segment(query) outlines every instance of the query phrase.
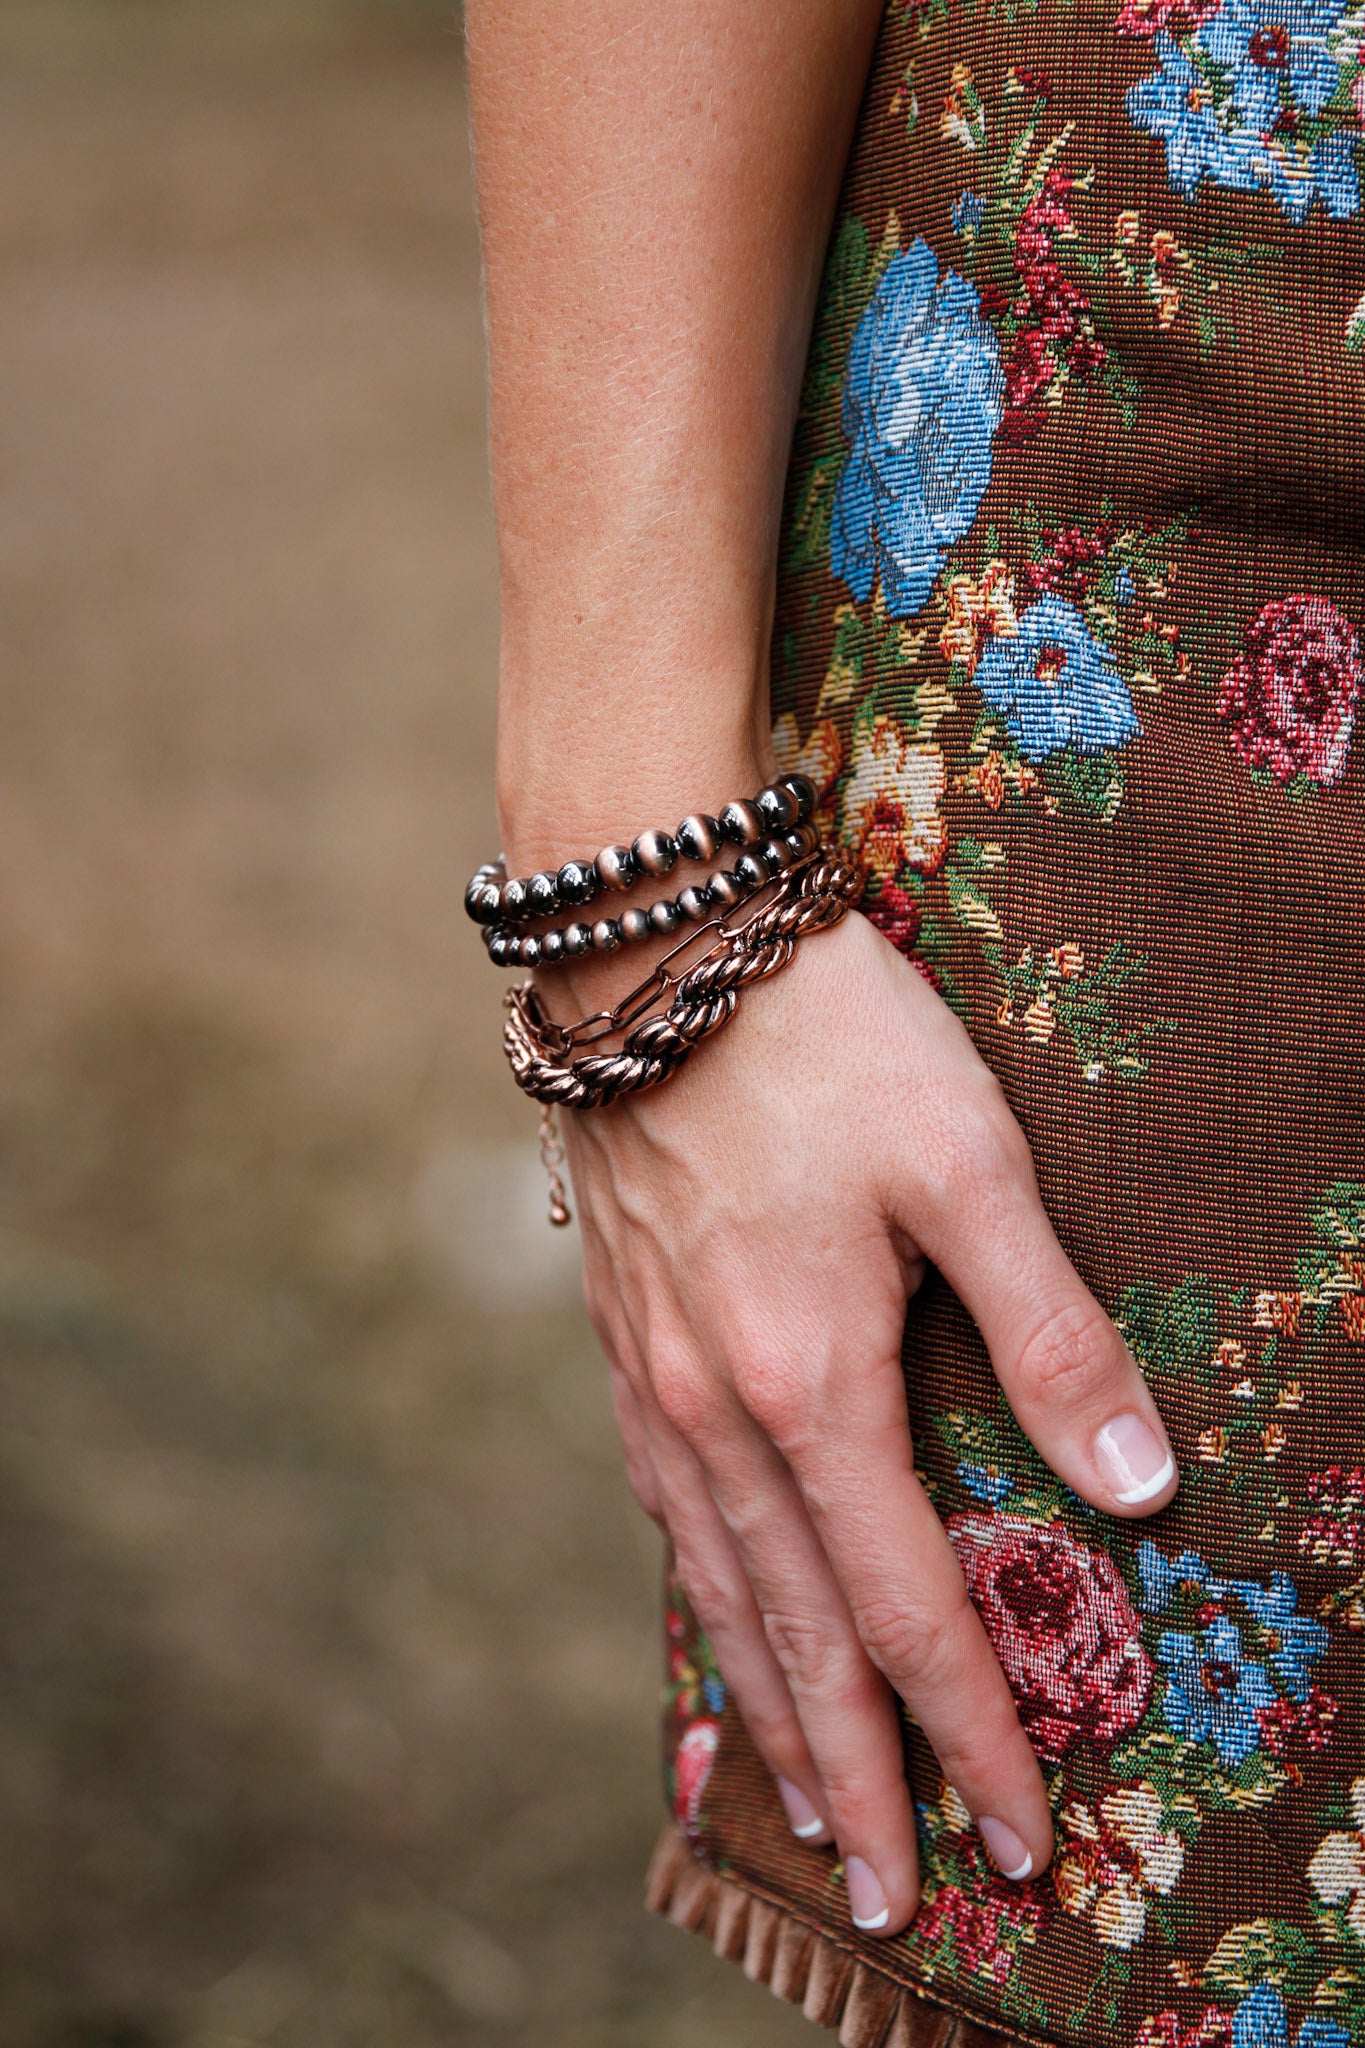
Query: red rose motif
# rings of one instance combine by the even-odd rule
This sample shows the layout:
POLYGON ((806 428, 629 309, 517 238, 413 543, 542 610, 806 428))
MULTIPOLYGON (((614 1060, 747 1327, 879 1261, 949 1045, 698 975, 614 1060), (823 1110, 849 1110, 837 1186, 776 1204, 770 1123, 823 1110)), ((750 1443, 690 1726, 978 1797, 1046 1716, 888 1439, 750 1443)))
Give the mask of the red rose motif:
POLYGON ((695 1721, 689 1726, 679 1742, 675 1756, 675 1783, 674 1812, 679 1823, 689 1835, 695 1835, 699 1825, 700 1805, 711 1771, 719 1741, 719 1723, 709 1718, 695 1721))
POLYGON ((955 1514, 945 1523, 974 1601, 1014 1693, 1023 1726, 1042 1758, 1055 1762, 1083 1738, 1107 1743, 1139 1721, 1152 1690, 1153 1666, 1140 1644, 1140 1623, 1115 1564, 1108 1557, 1077 1542, 1061 1524, 1039 1526, 1017 1516, 955 1514))
POLYGON ((1358 638, 1343 614, 1325 598, 1295 595, 1267 604, 1247 632, 1245 648, 1224 676, 1218 709, 1233 722, 1233 743, 1249 765, 1265 767, 1282 783, 1301 773, 1324 785, 1339 780, 1344 766, 1363 674, 1358 638))

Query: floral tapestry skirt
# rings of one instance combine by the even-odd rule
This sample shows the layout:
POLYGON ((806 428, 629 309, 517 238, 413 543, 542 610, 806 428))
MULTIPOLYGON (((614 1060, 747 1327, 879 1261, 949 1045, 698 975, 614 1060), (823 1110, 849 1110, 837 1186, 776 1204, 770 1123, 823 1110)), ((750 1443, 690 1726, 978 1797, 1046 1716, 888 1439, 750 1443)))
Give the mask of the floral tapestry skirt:
POLYGON ((1336 0, 898 0, 887 9, 835 224, 789 473, 771 680, 779 757, 818 782, 828 828, 871 867, 869 913, 963 1018, 1030 1138, 1046 1205, 1079 1272, 1123 1329, 1162 1410, 1183 1471, 1175 1501, 1147 1521, 1114 1522, 1058 1482, 1014 1425, 976 1330, 947 1287, 932 1277, 910 1307, 903 1360, 917 1466, 953 1541, 1049 1782, 1058 1848, 1049 1870, 1022 1886, 998 1877, 913 1720, 904 1728, 924 1883, 916 1920, 891 1942, 853 1931, 836 1853, 796 1842, 683 1598, 670 1588, 666 1765, 673 1818, 652 1870, 651 1900, 861 2048, 991 2038, 1147 2048, 1359 2048, 1365 2037, 1365 738, 1357 732, 1365 606, 1365 8, 1336 0))

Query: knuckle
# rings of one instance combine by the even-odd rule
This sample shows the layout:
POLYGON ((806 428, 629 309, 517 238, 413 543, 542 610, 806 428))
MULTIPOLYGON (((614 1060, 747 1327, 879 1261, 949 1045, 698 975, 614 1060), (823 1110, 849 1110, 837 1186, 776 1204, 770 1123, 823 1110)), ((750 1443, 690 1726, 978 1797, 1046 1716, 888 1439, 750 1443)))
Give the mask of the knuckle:
POLYGON ((1112 1324, 1097 1303, 1088 1297, 1068 1302, 1054 1309, 1024 1342, 1018 1356, 1016 1370, 1022 1390, 1034 1399, 1053 1400, 1092 1390, 1095 1380, 1114 1362, 1115 1342, 1112 1324))
POLYGON ((719 1405, 714 1389, 710 1387, 694 1360, 672 1353, 652 1356, 649 1367, 649 1379, 654 1397, 666 1420, 686 1439, 693 1440, 708 1434, 718 1415, 719 1405))
POLYGON ((857 1629, 871 1662, 900 1693, 915 1693, 931 1679, 938 1681, 956 1665, 964 1628, 970 1625, 972 1611, 965 1588, 946 1605, 920 1609, 904 1602, 877 1600, 858 1609, 857 1629))
POLYGON ((830 1627, 816 1616, 785 1610, 764 1609, 762 1618, 765 1635, 779 1665, 788 1677, 808 1689, 827 1693, 833 1686, 847 1684, 846 1654, 830 1627))
POLYGON ((719 1635, 737 1629, 750 1615, 750 1607, 740 1583, 728 1574, 688 1552, 675 1551, 676 1572, 691 1606, 707 1632, 719 1635))
POLYGON ((797 1441, 805 1430, 809 1406, 807 1390, 793 1378, 789 1355, 775 1362, 749 1360, 733 1369, 732 1380, 736 1395, 747 1413, 778 1446, 797 1441))

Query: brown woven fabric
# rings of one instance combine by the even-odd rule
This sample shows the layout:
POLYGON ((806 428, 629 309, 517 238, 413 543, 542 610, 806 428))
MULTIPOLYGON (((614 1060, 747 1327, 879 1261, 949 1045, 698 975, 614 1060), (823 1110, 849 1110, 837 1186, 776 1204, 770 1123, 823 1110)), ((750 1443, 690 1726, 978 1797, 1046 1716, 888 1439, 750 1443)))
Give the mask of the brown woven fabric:
POLYGON ((1059 1850, 1049 1872, 1021 1888, 996 1876, 914 1725, 905 1738, 920 1827, 924 1899, 912 1929, 891 1943, 854 1935, 835 1856, 794 1841, 677 1588, 670 1605, 669 1790, 677 1819, 704 1865, 890 1984, 1021 2039, 1157 2048, 1342 2048, 1365 2039, 1365 996, 1365 741, 1357 730, 1365 617, 1365 16, 1337 0, 899 1, 888 9, 839 212, 792 459, 772 674, 778 749, 820 784, 825 825, 872 870, 869 912, 960 1011, 1026 1130, 1062 1241, 1147 1371, 1183 1467, 1177 1500, 1149 1522, 1117 1525, 1076 1499, 1043 1466, 1011 1421, 972 1323, 938 1281, 911 1305, 904 1362, 917 1459, 1017 1695, 1053 1794, 1059 1850))

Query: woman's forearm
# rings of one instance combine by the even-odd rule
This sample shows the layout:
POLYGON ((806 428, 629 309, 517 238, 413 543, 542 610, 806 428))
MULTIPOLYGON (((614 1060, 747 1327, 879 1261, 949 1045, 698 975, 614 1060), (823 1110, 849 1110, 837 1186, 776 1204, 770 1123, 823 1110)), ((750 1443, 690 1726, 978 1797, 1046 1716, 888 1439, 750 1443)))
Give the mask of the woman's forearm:
POLYGON ((468 0, 467 34, 489 324, 492 448, 502 611, 498 798, 508 853, 522 871, 740 793, 767 760, 767 660, 782 484, 823 250, 881 9, 880 0, 781 0, 758 8, 713 0, 468 0))

